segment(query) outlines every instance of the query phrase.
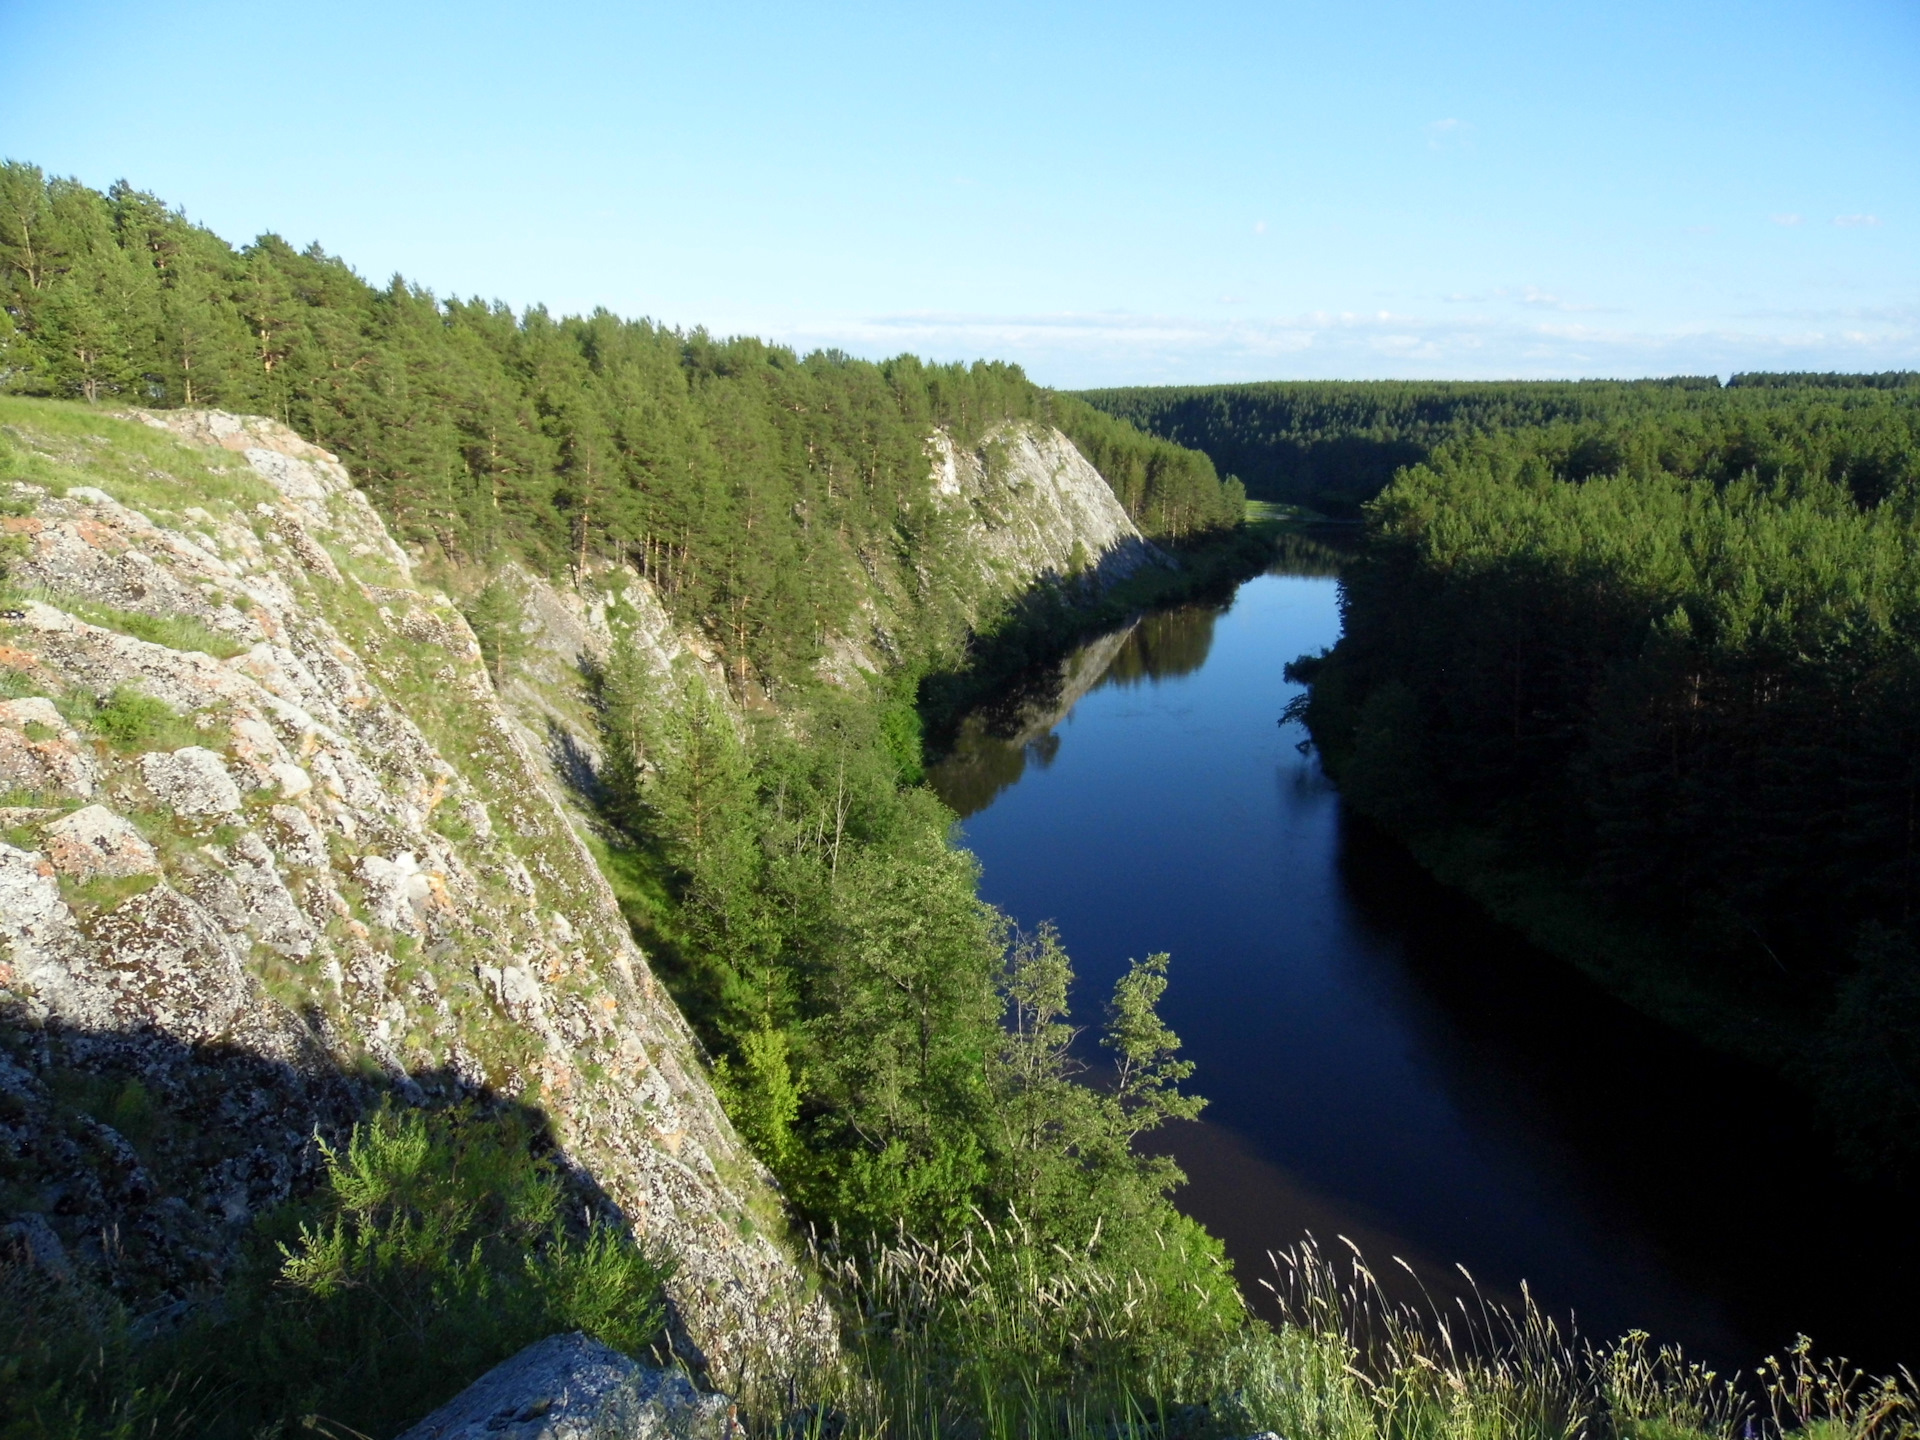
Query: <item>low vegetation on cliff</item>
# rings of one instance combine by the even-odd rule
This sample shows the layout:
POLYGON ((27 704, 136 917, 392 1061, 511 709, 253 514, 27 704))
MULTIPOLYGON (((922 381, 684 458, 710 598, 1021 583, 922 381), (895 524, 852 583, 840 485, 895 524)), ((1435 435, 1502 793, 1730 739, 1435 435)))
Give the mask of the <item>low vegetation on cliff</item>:
MULTIPOLYGON (((0 1108, 9 1227, 0 1261, 0 1436, 392 1434, 529 1338, 571 1328, 739 1386, 765 1435, 1226 1437, 1279 1429, 1291 1440, 1733 1437, 1750 1417, 1740 1397, 1672 1357, 1555 1347, 1537 1315, 1467 1327, 1406 1315, 1304 1254, 1281 1277, 1288 1323, 1254 1321, 1215 1240, 1173 1205, 1179 1171, 1133 1142, 1201 1106, 1157 1005, 1177 966, 1144 956, 1106 999, 1095 1045, 1075 1043, 1070 962, 1051 930, 1021 935, 987 905, 921 770, 926 721, 950 718, 970 682, 1039 656, 1093 616, 1225 576, 1250 558, 1240 489, 1205 458, 994 366, 876 365, 596 315, 562 319, 365 283, 339 260, 267 237, 239 251, 124 184, 107 193, 0 165, 0 382, 4 403, 0 756, 6 763, 0 1108), (563 621, 594 640, 550 654, 563 621)), ((1911 1433, 1911 1395, 1789 1361, 1773 1389, 1780 1427, 1843 1440, 1911 1433)))

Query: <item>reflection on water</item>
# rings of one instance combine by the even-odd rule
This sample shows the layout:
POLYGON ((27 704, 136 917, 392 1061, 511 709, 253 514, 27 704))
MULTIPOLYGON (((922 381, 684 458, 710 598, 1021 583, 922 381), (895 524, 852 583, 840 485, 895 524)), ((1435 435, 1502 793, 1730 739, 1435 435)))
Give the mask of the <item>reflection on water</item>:
POLYGON ((1433 884, 1390 842, 1344 817, 1338 795, 1275 720, 1294 690, 1280 676, 1285 661, 1338 637, 1337 585, 1329 578, 1270 575, 1244 585, 1231 606, 1172 611, 1110 636, 966 725, 957 753, 931 775, 983 863, 983 894, 1028 927, 1054 918, 1083 978, 1077 1009, 1090 1017, 1130 957, 1165 949, 1175 957, 1166 1008, 1211 1103, 1204 1120, 1160 1137, 1193 1179, 1181 1202, 1225 1240, 1251 1295, 1268 1252, 1311 1233, 1362 1240, 1383 1270, 1397 1254, 1437 1286, 1462 1262, 1493 1295, 1513 1296, 1524 1278, 1544 1304, 1605 1335, 1638 1325, 1740 1366, 1805 1329, 1824 1345, 1881 1366, 1920 1355, 1915 1317, 1901 1299, 1920 1275, 1915 1239, 1895 1199, 1837 1185, 1819 1154, 1811 1122, 1767 1076, 1701 1051, 1625 1009, 1433 884))
POLYGON ((1202 667, 1210 650, 1217 607, 1197 605, 1151 615, 1089 643, 1060 663, 1023 676, 1005 695, 971 713, 962 723, 949 754, 929 770, 929 781, 943 800, 963 818, 986 808, 1002 790, 1018 781, 1030 763, 1044 769, 1053 762, 1062 740, 1055 730, 1090 691, 1109 686, 1131 686, 1190 674, 1202 667))

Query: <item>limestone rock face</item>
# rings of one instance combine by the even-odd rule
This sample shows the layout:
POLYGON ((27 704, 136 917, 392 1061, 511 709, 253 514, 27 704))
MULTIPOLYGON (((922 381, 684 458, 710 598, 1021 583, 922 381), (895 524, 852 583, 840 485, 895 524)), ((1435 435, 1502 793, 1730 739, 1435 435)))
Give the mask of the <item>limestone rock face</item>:
POLYGON ((577 1332, 540 1341, 494 1368, 443 1407, 407 1431, 399 1440, 725 1440, 742 1433, 726 1395, 702 1394, 678 1371, 646 1367, 577 1332))
POLYGON ((32 546, 11 577, 40 598, 0 617, 0 675, 19 699, 0 701, 0 960, 0 1136, 23 1211, 77 1262, 102 1271, 138 1311, 215 1287, 254 1215, 315 1182, 319 1150, 380 1099, 492 1095, 540 1109, 594 1206, 669 1249, 680 1263, 670 1291, 679 1329, 721 1377, 766 1358, 787 1370, 833 1340, 830 1319, 777 1243, 778 1199, 719 1108, 684 1022, 655 980, 567 812, 543 739, 506 712, 458 609, 415 581, 409 562, 336 460, 275 422, 200 412, 107 418, 83 447, 20 426, 13 438, 64 469, 65 493, 0 482, 29 513, 6 520, 32 546), (93 707, 125 690, 165 703, 172 728, 147 739, 87 732, 93 707))
MULTIPOLYGON (((629 568, 608 568, 567 590, 518 571, 527 654, 499 690, 459 609, 423 584, 338 460, 276 422, 207 411, 100 417, 85 444, 12 426, 9 437, 60 468, 63 483, 46 489, 0 480, 0 498, 26 503, 4 523, 31 547, 9 578, 38 597, 0 615, 0 723, 0 1137, 21 1211, 8 1222, 106 1276, 137 1310, 213 1290, 259 1211, 316 1183, 321 1150, 380 1100, 491 1096, 540 1109, 591 1205, 673 1252, 675 1330, 724 1381, 750 1371, 790 1376, 833 1345, 832 1319, 778 1243, 779 1198, 720 1110, 686 1024, 652 975, 579 831, 600 763, 586 681, 621 636, 662 694, 699 682, 736 709, 769 704, 629 568), (146 737, 89 732, 100 705, 125 690, 163 702, 173 719, 146 737)), ((1142 539, 1104 481, 1060 432, 1025 422, 998 427, 970 449, 931 436, 929 492, 972 570, 945 608, 964 622, 1037 581, 1094 588, 1166 558, 1142 539)), ((840 633, 827 635, 821 673, 846 685, 883 666, 926 578, 863 555, 872 584, 840 633)), ((517 1409, 494 1434, 571 1434, 517 1409)))
POLYGON ((171 753, 147 753, 140 758, 140 772, 150 790, 162 805, 180 815, 202 816, 231 814, 241 809, 241 794, 220 755, 203 747, 190 746, 171 753))
POLYGON ((960 449, 945 432, 935 432, 928 444, 935 500, 960 522, 965 549, 979 566, 984 584, 1004 594, 1041 578, 1085 577, 1098 586, 1132 574, 1145 564, 1170 563, 1162 552, 1145 540, 1103 477, 1062 432, 1032 422, 1016 421, 993 427, 972 449, 960 449))

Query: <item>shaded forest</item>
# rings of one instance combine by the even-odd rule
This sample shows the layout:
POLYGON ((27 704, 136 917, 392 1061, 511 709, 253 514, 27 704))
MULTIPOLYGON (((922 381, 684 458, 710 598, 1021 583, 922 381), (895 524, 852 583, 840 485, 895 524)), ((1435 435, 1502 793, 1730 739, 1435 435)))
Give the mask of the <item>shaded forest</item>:
POLYGON ((1707 425, 1759 423, 1769 401, 1755 390, 1830 388, 1896 390, 1920 384, 1920 375, 1897 373, 1874 376, 1736 374, 1725 388, 1713 376, 1631 381, 1517 382, 1279 382, 1215 386, 1121 388, 1082 392, 1087 402, 1156 435, 1205 452, 1222 474, 1236 476, 1255 499, 1299 505, 1338 518, 1355 518, 1401 467, 1425 462, 1448 440, 1562 423, 1612 426, 1631 418, 1696 412, 1707 425))
POLYGON ((1728 390, 1622 389, 1613 412, 1452 438, 1400 475, 1367 507, 1368 541, 1346 573, 1344 638, 1328 656, 1302 659, 1291 672, 1313 686, 1302 713, 1349 802, 1404 836, 1434 869, 1650 1009, 1704 1036, 1786 1068, 1817 1092, 1861 1168, 1911 1167, 1920 1125, 1920 631, 1920 391, 1910 377, 1745 377, 1728 390))

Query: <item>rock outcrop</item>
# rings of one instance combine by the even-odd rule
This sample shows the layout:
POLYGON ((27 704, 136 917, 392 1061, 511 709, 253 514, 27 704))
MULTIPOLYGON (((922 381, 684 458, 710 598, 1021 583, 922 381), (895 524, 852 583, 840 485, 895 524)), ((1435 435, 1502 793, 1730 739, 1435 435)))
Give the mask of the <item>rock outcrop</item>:
POLYGON ((102 419, 86 442, 13 430, 59 482, 9 485, 7 529, 29 542, 9 581, 34 597, 0 622, 0 742, 0 1133, 8 1205, 107 1276, 140 1309, 214 1285, 251 1217, 314 1179, 318 1136, 336 1135, 381 1094, 504 1095, 540 1107, 590 1194, 679 1257, 671 1295, 686 1334, 723 1377, 760 1356, 785 1366, 832 1340, 829 1322, 778 1243, 778 1198, 721 1113, 682 1019, 650 973, 607 886, 563 809, 552 769, 499 702, 468 626, 447 599, 424 586, 340 464, 278 423, 210 412, 102 419))
POLYGON ((1061 431, 1031 422, 1011 422, 994 427, 971 449, 960 449, 944 431, 929 438, 935 501, 961 522, 964 549, 977 566, 985 589, 997 594, 1009 594, 1043 577, 1084 578, 1099 586, 1129 576, 1148 563, 1169 563, 1166 556, 1143 537, 1103 477, 1061 431))
MULTIPOLYGON (((138 1311, 212 1291, 253 1216, 315 1181, 319 1148, 382 1097, 492 1095, 539 1107, 586 1194, 678 1257, 670 1293, 683 1337, 718 1378, 791 1373, 833 1345, 830 1318, 782 1247, 779 1197, 722 1114, 680 1014, 655 981, 580 833, 598 759, 586 676, 608 660, 617 633, 664 691, 696 676, 729 695, 715 656, 631 569, 602 570, 570 590, 517 571, 528 650, 498 691, 462 614, 424 583, 336 459, 275 422, 207 411, 92 419, 85 439, 14 426, 9 436, 39 456, 42 483, 0 482, 6 529, 27 545, 8 580, 24 598, 1 616, 0 777, 0 1177, 15 1232, 104 1273, 138 1311)), ((1043 579, 1096 588, 1166 558, 1143 540, 1101 477, 1060 432, 1022 422, 999 427, 970 449, 933 435, 928 486, 966 558, 954 608, 965 619, 1043 579)), ((845 684, 883 665, 919 579, 874 571, 871 593, 828 646, 821 673, 845 684)))
POLYGON ((499 1365, 401 1436, 399 1440, 731 1440, 744 1434, 727 1396, 698 1392, 681 1372, 644 1366, 577 1332, 543 1339, 499 1365))

